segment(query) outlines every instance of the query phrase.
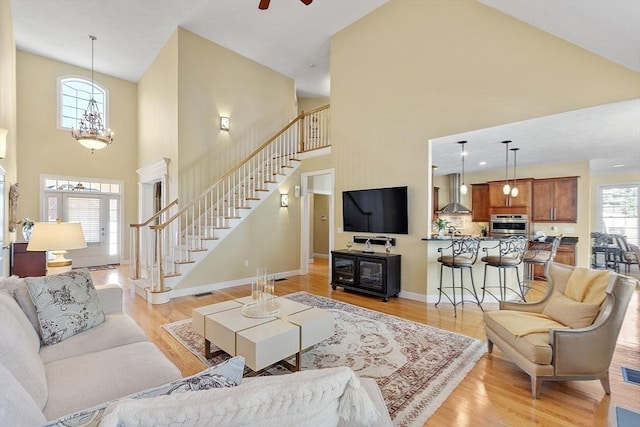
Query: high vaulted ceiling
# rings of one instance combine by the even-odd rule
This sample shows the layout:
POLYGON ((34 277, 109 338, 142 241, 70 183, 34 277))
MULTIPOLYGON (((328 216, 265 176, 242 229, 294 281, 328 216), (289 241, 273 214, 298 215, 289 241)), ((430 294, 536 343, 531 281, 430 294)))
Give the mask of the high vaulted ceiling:
MULTIPOLYGON (((330 96, 329 40, 332 35, 385 4, 388 0, 316 0, 307 6, 299 0, 272 0, 267 10, 258 10, 258 0, 11 0, 15 39, 19 49, 86 68, 91 66, 90 34, 98 37, 95 46, 95 71, 135 82, 139 80, 176 28, 180 26, 296 80, 297 96, 330 96)), ((640 73, 640 0, 477 0, 482 3, 640 73)), ((593 170, 610 170, 611 165, 627 164, 617 172, 639 169, 633 163, 640 158, 637 104, 627 104, 626 122, 617 124, 628 128, 626 132, 611 132, 594 138, 587 114, 619 113, 620 106, 566 114, 549 119, 558 131, 553 137, 540 138, 540 128, 531 124, 510 127, 505 139, 536 142, 536 153, 519 153, 523 164, 558 160, 563 156, 549 155, 560 147, 572 154, 567 157, 577 160, 576 153, 591 160, 593 170), (575 126, 562 121, 576 118, 581 125, 575 126), (601 150, 604 139, 608 141, 606 150, 601 150), (561 130, 572 128, 572 133, 561 130)), ((468 151, 472 150, 472 141, 485 139, 499 128, 483 131, 484 135, 472 133, 439 139, 449 144, 433 144, 434 163, 442 165, 441 173, 447 172, 445 164, 453 171, 459 160, 459 154, 454 160, 448 159, 450 142, 463 137, 470 140, 468 151)), ((613 119, 599 115, 599 121, 612 123, 613 119)), ((420 0, 390 0, 395 1, 424 1, 420 0)))

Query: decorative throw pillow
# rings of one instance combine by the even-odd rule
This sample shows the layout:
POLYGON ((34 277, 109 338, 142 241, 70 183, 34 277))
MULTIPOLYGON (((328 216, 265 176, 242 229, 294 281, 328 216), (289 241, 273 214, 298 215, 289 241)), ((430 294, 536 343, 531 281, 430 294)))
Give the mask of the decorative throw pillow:
POLYGON ((600 305, 598 304, 583 303, 575 301, 563 294, 554 292, 542 313, 554 320, 574 329, 588 326, 592 324, 599 311, 600 305))
MULTIPOLYGON (((202 391, 217 388, 224 388, 235 387, 242 382, 245 363, 243 356, 236 356, 189 377, 179 379, 172 382, 124 397, 124 399, 141 399, 187 392, 202 391)), ((103 417, 106 407, 111 403, 122 399, 118 399, 111 402, 104 403, 60 418, 51 422, 47 427, 81 427, 98 426, 103 417)))
POLYGON ((54 344, 104 322, 105 316, 99 302, 98 296, 94 286, 88 269, 80 269, 56 275, 25 279, 31 298, 36 308, 43 343, 47 345, 54 344))

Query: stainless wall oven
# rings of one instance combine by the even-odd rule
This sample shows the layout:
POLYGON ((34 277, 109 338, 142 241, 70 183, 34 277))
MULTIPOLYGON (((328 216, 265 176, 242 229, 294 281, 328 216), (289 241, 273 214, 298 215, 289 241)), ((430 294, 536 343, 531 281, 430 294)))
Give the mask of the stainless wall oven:
POLYGON ((494 237, 525 236, 525 237, 529 235, 529 224, 528 215, 520 214, 495 214, 490 216, 490 225, 489 236, 494 237))

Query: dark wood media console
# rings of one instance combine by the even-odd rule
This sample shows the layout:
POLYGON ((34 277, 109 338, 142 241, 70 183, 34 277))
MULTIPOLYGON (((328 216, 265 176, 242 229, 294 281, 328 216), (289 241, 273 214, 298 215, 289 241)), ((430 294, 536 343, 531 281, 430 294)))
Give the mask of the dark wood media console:
POLYGON ((401 274, 400 262, 402 257, 398 254, 376 253, 367 253, 360 251, 336 250, 331 252, 332 256, 332 289, 334 290, 338 287, 381 297, 385 303, 390 296, 398 296, 400 292, 401 274))

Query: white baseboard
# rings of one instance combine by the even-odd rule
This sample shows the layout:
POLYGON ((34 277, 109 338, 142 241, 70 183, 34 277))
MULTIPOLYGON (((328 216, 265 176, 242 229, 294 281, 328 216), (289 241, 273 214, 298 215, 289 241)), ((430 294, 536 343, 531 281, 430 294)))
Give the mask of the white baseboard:
MULTIPOLYGON (((221 282, 192 287, 173 289, 171 293, 171 298, 177 297, 201 294, 231 287, 248 284, 255 280, 255 277, 251 277, 238 279, 230 281, 221 282)), ((301 274, 299 270, 284 272, 274 273, 276 280, 294 276, 301 274)))

